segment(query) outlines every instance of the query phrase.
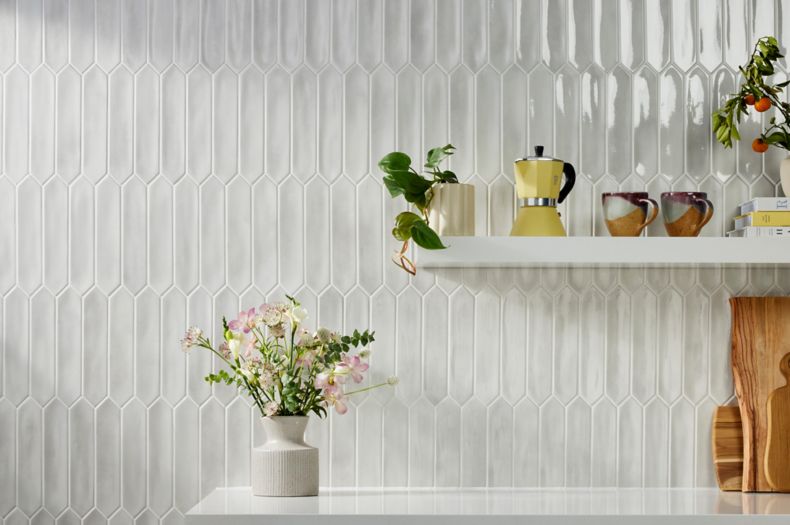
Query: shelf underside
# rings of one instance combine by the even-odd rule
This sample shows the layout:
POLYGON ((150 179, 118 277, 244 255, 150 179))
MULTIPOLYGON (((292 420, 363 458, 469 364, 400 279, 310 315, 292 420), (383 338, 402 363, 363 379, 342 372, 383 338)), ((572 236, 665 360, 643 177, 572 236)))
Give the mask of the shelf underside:
POLYGON ((790 266, 790 238, 732 238, 710 237, 684 238, 658 237, 485 237, 444 237, 444 241, 448 248, 444 250, 428 250, 418 249, 416 265, 425 268, 482 267, 612 267, 633 266, 656 267, 735 266, 790 266))

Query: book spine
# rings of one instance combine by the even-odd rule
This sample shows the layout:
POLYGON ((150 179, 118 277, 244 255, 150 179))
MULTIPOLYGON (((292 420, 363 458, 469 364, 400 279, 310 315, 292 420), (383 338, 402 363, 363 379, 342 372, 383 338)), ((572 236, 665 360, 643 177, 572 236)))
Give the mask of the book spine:
POLYGON ((740 215, 745 215, 757 211, 790 211, 790 198, 756 198, 741 205, 740 210, 740 215))
POLYGON ((756 237, 786 237, 790 238, 790 227, 761 227, 750 226, 741 228, 728 232, 728 237, 758 238, 756 237))
POLYGON ((747 215, 738 217, 735 220, 735 228, 738 229, 748 226, 790 227, 790 212, 764 212, 753 212, 747 215))

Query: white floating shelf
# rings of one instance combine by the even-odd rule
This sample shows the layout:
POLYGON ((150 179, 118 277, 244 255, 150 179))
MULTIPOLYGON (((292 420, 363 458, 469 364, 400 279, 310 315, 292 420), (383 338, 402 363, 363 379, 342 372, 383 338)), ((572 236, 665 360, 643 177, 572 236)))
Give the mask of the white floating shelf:
POLYGON ((363 525, 613 525, 708 525, 787 524, 790 520, 790 494, 758 494, 720 492, 716 489, 402 489, 322 489, 316 498, 253 497, 249 488, 221 488, 213 491, 185 515, 187 525, 363 525))
POLYGON ((650 267, 689 266, 735 266, 739 265, 758 266, 790 265, 790 238, 740 238, 706 237, 687 238, 653 237, 479 237, 444 237, 443 241, 449 247, 444 250, 429 250, 417 249, 416 263, 418 267, 428 268, 477 267, 532 267, 643 266, 650 267))

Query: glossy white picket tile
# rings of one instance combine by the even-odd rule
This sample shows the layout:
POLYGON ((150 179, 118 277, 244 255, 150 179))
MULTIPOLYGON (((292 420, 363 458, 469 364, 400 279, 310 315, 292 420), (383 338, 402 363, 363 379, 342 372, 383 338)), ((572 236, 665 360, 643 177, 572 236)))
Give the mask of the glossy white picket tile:
MULTIPOLYGON (((2 460, 4 478, 10 480, 16 478, 16 453, 15 449, 16 437, 16 409, 8 400, 2 399, 0 403, 0 435, 0 457, 2 460)), ((15 507, 17 497, 16 484, 12 483, 8 488, 0 492, 0 512, 7 514, 15 507)))
POLYGON ((576 398, 566 409, 567 416, 565 482, 568 487, 590 487, 591 475, 591 407, 580 398, 576 398))
MULTIPOLYGON (((60 72, 56 81, 57 88, 56 103, 57 110, 56 133, 56 172, 69 182, 77 176, 80 170, 80 121, 81 97, 80 76, 74 69, 69 67, 60 72)), ((126 107, 127 112, 131 112, 131 107, 126 107)))
POLYGON ((475 297, 474 328, 474 365, 475 375, 474 388, 475 398, 483 402, 487 407, 499 394, 501 352, 500 342, 501 332, 501 322, 500 301, 496 294, 489 287, 475 297))
POLYGON ((619 407, 618 422, 618 486, 629 487, 637 487, 642 485, 642 458, 650 452, 643 451, 643 407, 637 400, 632 398, 619 407))
POLYGON ((42 460, 43 427, 42 418, 43 414, 40 406, 33 399, 28 399, 18 409, 16 435, 18 464, 17 469, 17 505, 26 515, 31 515, 38 509, 42 502, 42 487, 43 483, 42 460))
POLYGON ((487 471, 486 458, 481 452, 487 449, 487 424, 486 407, 477 398, 473 398, 461 408, 461 479, 460 484, 465 487, 469 486, 476 487, 485 486, 487 481, 487 471))
POLYGON ((359 3, 357 7, 357 35, 356 39, 358 47, 357 56, 357 62, 369 73, 381 62, 382 51, 383 14, 385 1, 383 0, 372 0, 359 3))
POLYGON ((56 313, 57 325, 56 353, 57 357, 57 395, 65 404, 70 405, 79 398, 81 391, 81 383, 82 375, 81 371, 82 309, 80 297, 73 288, 69 288, 58 296, 56 313))
POLYGON ((408 423, 409 413, 408 408, 397 398, 389 401, 384 407, 383 415, 382 448, 383 474, 383 486, 402 487, 408 486, 408 462, 404 460, 408 455, 408 438, 409 432, 408 423))
POLYGON ((160 72, 164 71, 171 62, 173 58, 173 53, 174 41, 173 37, 174 25, 174 0, 163 0, 150 5, 148 13, 149 25, 149 59, 151 64, 160 72))
POLYGON ((30 109, 29 77, 21 67, 15 67, 5 75, 4 97, 5 111, 3 118, 3 142, 5 154, 3 160, 4 173, 15 182, 19 182, 28 171, 29 147, 28 137, 30 121, 29 109, 30 109))
MULTIPOLYGON (((277 27, 278 15, 278 0, 262 0, 254 2, 252 18, 253 30, 253 63, 264 71, 277 61, 277 45, 278 31, 277 27)), ((322 43, 321 50, 326 49, 326 43, 322 43)), ((308 15, 307 19, 308 23, 312 17, 308 15)), ((328 28, 328 24, 321 24, 328 28)), ((321 20, 326 20, 325 15, 321 20)))
POLYGON ((216 2, 209 0, 204 0, 200 2, 201 19, 200 46, 200 61, 208 70, 214 72, 223 64, 225 57, 226 7, 225 2, 216 2))
POLYGON ((174 265, 173 250, 173 187, 163 178, 157 178, 149 189, 149 196, 148 221, 149 225, 153 225, 148 237, 149 267, 149 281, 153 289, 160 294, 165 292, 171 285, 173 281, 173 269, 174 265))
POLYGON ((644 411, 644 449, 650 453, 644 455, 643 485, 647 487, 660 487, 667 486, 668 480, 669 423, 669 411, 666 405, 658 398, 654 398, 651 402, 646 405, 644 411))
POLYGON ((217 175, 222 182, 226 183, 237 172, 238 130, 238 76, 227 67, 223 67, 214 75, 213 106, 215 114, 223 115, 223 118, 214 120, 213 131, 213 173, 217 175))
POLYGON ((107 171, 107 117, 108 90, 107 77, 98 66, 92 66, 84 76, 84 98, 92 102, 83 106, 83 137, 82 141, 83 155, 83 173, 93 182, 99 180, 107 171))
POLYGON ((158 515, 162 515, 171 507, 173 498, 172 487, 172 480, 174 475, 173 466, 173 417, 172 408, 162 399, 158 399, 148 411, 148 427, 147 437, 148 459, 147 469, 148 507, 158 515))
POLYGON ((146 409, 138 399, 133 399, 124 406, 122 412, 122 422, 121 437, 123 445, 121 450, 122 464, 122 504, 124 509, 132 515, 136 515, 146 507, 146 481, 147 475, 146 462, 147 436, 146 409))
MULTIPOLYGON (((44 408, 44 436, 43 457, 44 507, 53 514, 59 514, 68 504, 68 437, 66 429, 68 428, 68 413, 66 407, 59 399, 55 399, 44 408)), ((5 431, 13 428, 12 424, 0 426, 5 431)), ((0 443, 13 443, 12 439, 2 439, 0 443)), ((0 402, 0 419, 2 419, 3 406, 0 402)), ((13 461, 8 461, 4 464, 13 464, 13 461)))
MULTIPOLYGON (((138 177, 133 177, 122 188, 122 252, 123 256, 122 267, 122 283, 133 293, 139 292, 145 285, 147 278, 147 221, 146 212, 147 200, 145 184, 138 177)), ((84 271, 84 267, 79 267, 75 269, 72 265, 72 271, 84 271)), ((79 213, 85 213, 83 208, 79 213)))
POLYGON ((539 408, 528 399, 524 399, 514 408, 514 453, 513 457, 514 467, 514 485, 518 487, 533 487, 538 486, 539 463, 539 448, 534 445, 538 443, 539 417, 539 408))
POLYGON ((85 399, 81 399, 69 409, 68 455, 69 459, 68 473, 69 477, 69 500, 70 508, 80 515, 84 515, 94 506, 94 498, 95 480, 94 475, 95 463, 95 448, 93 439, 85 439, 85 436, 93 436, 95 431, 94 412, 93 408, 85 399))
POLYGON ((105 350, 108 343, 108 302, 105 294, 95 287, 85 297, 83 301, 84 316, 83 321, 84 325, 83 344, 84 353, 83 362, 83 374, 84 378, 83 395, 94 406, 98 405, 107 395, 107 371, 108 355, 105 350))
MULTIPOLYGON (((96 3, 96 38, 97 42, 96 57, 96 63, 106 72, 110 71, 119 63, 121 54, 121 15, 120 0, 108 0, 96 3)), ((49 35, 45 36, 45 45, 49 47, 49 35)), ((52 4, 66 4, 56 0, 52 4)), ((50 2, 45 1, 45 10, 50 2)))
POLYGON ((554 320, 554 387, 553 392, 555 397, 563 404, 567 404, 576 396, 579 373, 579 330, 580 320, 579 309, 580 303, 578 297, 571 289, 565 287, 555 298, 553 314, 554 320))
POLYGON ((609 487, 617 485, 617 441, 613 438, 617 433, 617 410, 608 398, 603 398, 592 407, 592 444, 591 487, 609 487))
POLYGON ((136 71, 146 62, 147 48, 147 38, 148 22, 146 5, 140 2, 121 2, 122 53, 121 58, 122 63, 132 71, 136 71))
POLYGON ((135 391, 136 397, 148 407, 160 394, 159 388, 161 379, 160 364, 160 351, 169 350, 175 347, 175 343, 165 344, 160 343, 160 298, 152 289, 147 288, 135 299, 135 391), (165 348, 160 349, 160 345, 165 348))
POLYGON ((565 482, 565 409, 557 399, 552 398, 540 408, 539 433, 539 482, 541 486, 552 487, 564 486, 565 482))
POLYGON ((199 283, 199 260, 198 256, 199 236, 198 232, 194 225, 198 223, 199 209, 198 188, 190 179, 184 179, 177 184, 174 189, 174 199, 173 262, 175 273, 174 282, 184 293, 188 292, 199 283))
POLYGON ((606 86, 604 71, 596 66, 592 66, 582 74, 580 98, 581 104, 581 158, 580 171, 594 181, 598 180, 605 173, 606 153, 605 141, 606 111, 606 98, 605 94, 606 86))
MULTIPOLYGON (((120 182, 125 180, 133 173, 133 162, 134 84, 133 77, 125 67, 119 67, 112 72, 109 78, 109 97, 108 118, 109 122, 108 153, 108 168, 110 175, 120 182)), ((62 100, 60 79, 64 78, 62 73, 58 82, 58 108, 64 107, 69 112, 71 107, 68 100, 62 100)), ((57 171, 63 175, 60 149, 58 149, 56 167, 57 171)), ((60 125, 58 125, 58 146, 63 142, 60 138, 60 125)))
POLYGON ((145 182, 149 182, 159 173, 159 153, 160 137, 159 112, 160 108, 159 77, 152 67, 145 66, 136 75, 135 98, 136 110, 135 131, 135 171, 145 182))
POLYGON ((437 447, 436 454, 435 481, 436 486, 445 487, 443 486, 456 487, 460 485, 461 452, 461 413, 458 404, 450 398, 447 398, 436 406, 436 436, 447 436, 442 439, 442 446, 437 447))
POLYGON ((681 398, 678 402, 673 405, 670 410, 669 461, 669 480, 672 487, 686 487, 693 486, 695 466, 694 457, 694 432, 689 430, 695 427, 693 406, 685 398, 681 398))
POLYGON ((96 508, 106 515, 110 515, 120 506, 121 500, 121 410, 109 399, 103 402, 96 410, 96 508))
POLYGON ((413 288, 409 287, 397 299, 397 317, 399 326, 409 326, 408 330, 397 330, 396 339, 397 344, 396 357, 397 372, 401 380, 395 392, 396 396, 408 404, 413 403, 420 395, 422 388, 422 332, 421 328, 422 310, 421 298, 413 288))
POLYGON ((355 26, 357 6, 355 2, 333 2, 330 17, 332 27, 331 38, 331 61, 341 72, 346 70, 355 62, 357 47, 355 26))
POLYGON ((109 397, 121 407, 134 393, 134 377, 128 371, 133 369, 134 363, 133 342, 129 336, 134 331, 134 309, 133 298, 126 289, 121 288, 114 293, 109 302, 109 397))
POLYGON ((381 463, 383 434, 382 436, 383 408, 375 399, 367 399, 356 407, 357 417, 357 431, 355 440, 357 457, 356 470, 356 482, 359 487, 380 487, 382 483, 382 474, 381 463))
POLYGON ((226 455, 227 460, 226 473, 228 486, 246 486, 250 484, 250 464, 248 456, 240 452, 248 450, 252 447, 252 436, 251 425, 259 425, 259 413, 256 408, 251 408, 249 402, 242 398, 237 398, 227 407, 227 428, 226 455))
POLYGON ((211 166, 211 88, 211 79, 209 74, 203 67, 196 67, 189 72, 187 80, 187 171, 197 182, 202 182, 209 175, 211 166))
MULTIPOLYGON (((30 317, 35 320, 35 341, 32 346, 35 350, 37 357, 30 362, 30 370, 33 380, 30 385, 30 394, 42 407, 54 396, 56 379, 55 369, 55 303, 53 295, 46 288, 41 288, 30 298, 30 317)), ((6 347, 6 352, 10 351, 10 348, 6 347)))
POLYGON ((173 429, 174 441, 180 445, 174 448, 174 475, 175 479, 174 502, 178 509, 190 509, 199 499, 199 462, 195 459, 199 457, 199 440, 194 438, 199 435, 199 419, 198 408, 191 398, 186 398, 175 408, 173 429))

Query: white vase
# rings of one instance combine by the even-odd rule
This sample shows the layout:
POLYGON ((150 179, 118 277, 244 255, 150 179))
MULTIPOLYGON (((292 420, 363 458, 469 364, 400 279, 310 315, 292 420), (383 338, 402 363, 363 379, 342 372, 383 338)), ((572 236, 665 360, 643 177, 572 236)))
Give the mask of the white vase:
POLYGON ((475 209, 474 186, 470 184, 440 183, 433 186, 433 195, 428 210, 429 225, 436 231, 439 236, 475 236, 475 209))
POLYGON ((262 418, 267 441, 261 446, 253 449, 251 471, 253 494, 257 496, 314 496, 318 494, 319 463, 319 454, 318 449, 307 444, 304 439, 305 430, 309 420, 308 416, 274 416, 262 418))
POLYGON ((780 176, 781 184, 783 192, 785 197, 790 197, 790 156, 786 157, 788 158, 783 159, 780 165, 780 176))

